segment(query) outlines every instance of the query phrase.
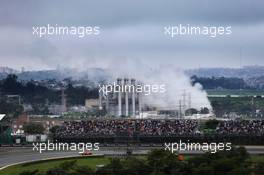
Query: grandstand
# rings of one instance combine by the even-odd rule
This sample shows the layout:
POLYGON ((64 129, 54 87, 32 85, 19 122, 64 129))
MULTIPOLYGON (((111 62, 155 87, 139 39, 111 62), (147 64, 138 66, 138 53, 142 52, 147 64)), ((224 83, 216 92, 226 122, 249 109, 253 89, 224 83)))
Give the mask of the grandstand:
POLYGON ((102 120, 71 121, 65 122, 58 130, 55 135, 55 139, 59 141, 88 141, 94 140, 102 142, 114 142, 117 140, 127 142, 128 140, 139 143, 152 142, 164 143, 166 141, 189 140, 195 140, 200 142, 209 141, 215 142, 220 141, 233 141, 236 143, 242 143, 255 144, 264 143, 264 121, 260 120, 227 120, 219 121, 215 129, 209 134, 205 132, 202 126, 205 121, 186 119, 166 119, 162 120, 152 119, 106 119, 102 120))

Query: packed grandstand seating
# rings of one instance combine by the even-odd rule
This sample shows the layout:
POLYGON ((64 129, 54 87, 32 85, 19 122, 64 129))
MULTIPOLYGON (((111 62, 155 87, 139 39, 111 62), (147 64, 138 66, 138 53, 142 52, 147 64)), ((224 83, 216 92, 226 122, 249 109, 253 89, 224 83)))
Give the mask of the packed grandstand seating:
MULTIPOLYGON (((147 120, 149 119, 141 120, 131 120, 128 119, 124 120, 98 120, 76 121, 72 121, 64 122, 63 126, 57 131, 56 136, 59 137, 80 137, 101 136, 105 136, 110 137, 120 135, 130 135, 136 134, 139 136, 198 136, 203 135, 201 128, 197 120, 185 120, 181 119, 167 120, 147 120)), ((220 121, 217 126, 215 130, 215 135, 240 135, 244 136, 248 135, 263 136, 264 134, 264 121, 258 120, 245 120, 241 121, 220 121)))
POLYGON ((130 135, 134 133, 138 133, 139 135, 150 136, 158 136, 169 135, 167 136, 176 135, 192 135, 198 131, 198 122, 194 120, 91 120, 87 121, 83 121, 77 122, 78 121, 65 122, 63 126, 56 135, 61 136, 91 136, 89 135, 96 136, 96 135, 103 136, 101 135, 112 136, 122 134, 126 134, 130 135))
POLYGON ((264 134, 264 120, 239 120, 241 121, 233 120, 228 120, 230 121, 220 122, 218 125, 216 129, 216 133, 220 135, 247 135, 252 136, 250 135, 259 136, 263 136, 264 134))

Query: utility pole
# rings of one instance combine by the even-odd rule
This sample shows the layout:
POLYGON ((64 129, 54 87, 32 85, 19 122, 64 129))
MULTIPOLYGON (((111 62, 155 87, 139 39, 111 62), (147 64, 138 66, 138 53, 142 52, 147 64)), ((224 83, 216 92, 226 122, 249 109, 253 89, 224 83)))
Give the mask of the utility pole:
POLYGON ((252 110, 252 118, 254 114, 255 116, 255 105, 253 104, 255 104, 254 100, 254 96, 253 95, 251 100, 252 110))
POLYGON ((190 110, 192 106, 190 105, 192 104, 191 93, 188 93, 189 101, 188 99, 189 105, 188 103, 188 107, 190 110))
POLYGON ((182 107, 181 100, 179 100, 179 110, 180 118, 182 118, 182 107))
POLYGON ((186 90, 184 88, 183 97, 183 114, 185 117, 186 105, 186 90))
POLYGON ((67 111, 67 105, 66 102, 67 104, 66 100, 66 96, 64 92, 64 90, 62 87, 61 101, 61 112, 63 113, 67 111))

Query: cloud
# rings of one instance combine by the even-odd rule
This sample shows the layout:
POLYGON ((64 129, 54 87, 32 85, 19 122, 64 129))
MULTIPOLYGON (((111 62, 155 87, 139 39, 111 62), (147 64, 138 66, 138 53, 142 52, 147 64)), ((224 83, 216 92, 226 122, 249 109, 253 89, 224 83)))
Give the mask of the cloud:
POLYGON ((173 0, 163 1, 153 1, 149 0, 143 1, 118 0, 114 1, 105 0, 95 1, 63 1, 59 0, 47 1, 37 1, 31 0, 22 2, 18 1, 1 1, 0 12, 0 57, 1 65, 19 69, 23 66, 27 69, 53 69, 58 66, 63 67, 77 68, 82 71, 90 67, 110 68, 114 78, 120 75, 131 76, 146 82, 152 82, 165 83, 169 89, 168 93, 161 97, 162 101, 149 100, 148 102, 158 102, 160 106, 178 105, 180 98, 180 92, 184 89, 194 94, 193 101, 195 107, 204 106, 210 106, 205 92, 201 91, 199 86, 191 87, 189 78, 183 75, 181 69, 200 67, 240 67, 240 48, 242 52, 242 64, 247 65, 255 64, 264 65, 264 10, 264 2, 243 0, 237 1, 224 0, 220 1, 204 0, 177 1, 173 0), (164 26, 183 24, 213 26, 232 26, 232 35, 213 38, 202 36, 185 36, 172 39, 165 37, 163 33, 164 26), (101 35, 94 37, 78 38, 69 36, 40 38, 32 35, 32 27, 53 24, 72 26, 101 26, 101 35))
POLYGON ((133 1, 127 0, 120 0, 110 1, 106 0, 94 1, 93 2, 84 0, 70 1, 65 2, 60 0, 46 1, 37 1, 31 0, 24 2, 18 1, 3 1, 0 8, 1 14, 1 25, 31 25, 51 23, 76 24, 85 24, 89 23, 94 25, 98 24, 106 26, 116 26, 126 24, 133 24, 146 21, 154 23, 165 22, 180 22, 185 21, 189 22, 194 21, 199 22, 234 23, 238 23, 242 24, 247 23, 256 23, 263 22, 264 17, 264 13, 263 9, 264 5, 264 1, 252 1, 244 0, 236 1, 224 0, 220 1, 204 0, 196 1, 198 0, 180 1, 168 0, 164 2, 160 0, 154 2, 150 0, 142 1, 137 0, 133 1))
POLYGON ((85 1, 72 1, 64 2, 58 0, 52 1, 35 1, 31 0, 26 2, 16 1, 3 1, 0 8, 0 60, 3 65, 17 68, 24 67, 31 69, 56 68, 58 64, 67 67, 80 67, 83 69, 94 66, 107 68, 108 62, 115 62, 119 58, 136 59, 149 64, 154 68, 161 64, 170 64, 176 67, 184 68, 203 67, 240 67, 240 57, 239 52, 242 47, 242 63, 245 65, 255 64, 264 65, 263 55, 264 47, 264 42, 262 38, 264 37, 264 2, 260 1, 250 1, 242 0, 238 2, 225 0, 221 1, 201 0, 203 1, 175 1, 171 0, 167 1, 130 1, 126 0, 110 1, 105 0, 93 2, 85 1), (71 25, 97 25, 101 27, 101 35, 97 37, 78 38, 74 37, 52 37, 40 39, 32 35, 32 26, 37 25, 48 25, 46 24, 71 25), (195 36, 189 37, 177 37, 173 39, 166 38, 163 34, 163 27, 166 25, 176 25, 180 23, 194 25, 205 25, 209 26, 216 25, 232 26, 233 35, 213 38, 195 36), (21 59, 25 59, 24 63, 21 59))

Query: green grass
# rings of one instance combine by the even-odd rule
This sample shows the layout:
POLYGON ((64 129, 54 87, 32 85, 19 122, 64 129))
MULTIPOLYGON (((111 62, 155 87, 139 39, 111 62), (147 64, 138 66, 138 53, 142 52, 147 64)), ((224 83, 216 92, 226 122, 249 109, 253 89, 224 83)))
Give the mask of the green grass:
POLYGON ((207 90, 205 91, 209 94, 207 95, 243 95, 247 96, 256 95, 264 95, 264 90, 207 90))
POLYGON ((37 169, 41 172, 46 172, 47 170, 57 166, 63 162, 71 160, 75 160, 77 161, 76 164, 79 165, 86 165, 94 169, 96 168, 96 165, 104 165, 109 163, 110 161, 110 159, 106 157, 85 157, 81 158, 74 158, 65 160, 54 160, 46 161, 31 163, 23 164, 19 165, 15 165, 7 168, 1 171, 0 172, 1 175, 19 175, 19 173, 20 173, 27 170, 33 170, 37 169))
POLYGON ((264 155, 253 155, 250 157, 250 161, 253 162, 264 162, 264 155))
MULTIPOLYGON (((84 157, 80 158, 72 158, 60 160, 41 161, 39 162, 29 163, 18 165, 12 166, 5 169, 1 171, 0 172, 1 175, 20 175, 18 174, 26 170, 34 170, 38 169, 41 172, 46 172, 47 170, 57 166, 63 162, 72 160, 76 160, 77 161, 76 164, 79 165, 86 165, 94 169, 96 168, 96 165, 105 165, 109 163, 110 162, 110 158, 104 157, 84 157)), ((251 156, 248 161, 253 162, 264 162, 264 155, 251 155, 251 156)), ((186 155, 184 156, 185 160, 187 160, 194 156, 186 155)), ((144 159, 146 158, 143 156, 137 156, 137 158, 144 159)))

